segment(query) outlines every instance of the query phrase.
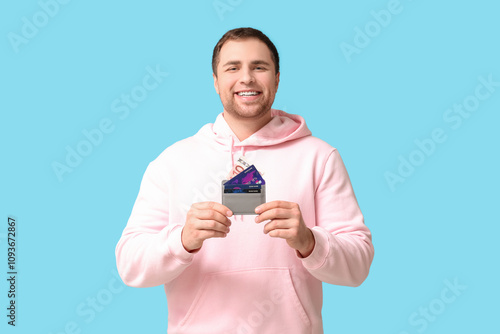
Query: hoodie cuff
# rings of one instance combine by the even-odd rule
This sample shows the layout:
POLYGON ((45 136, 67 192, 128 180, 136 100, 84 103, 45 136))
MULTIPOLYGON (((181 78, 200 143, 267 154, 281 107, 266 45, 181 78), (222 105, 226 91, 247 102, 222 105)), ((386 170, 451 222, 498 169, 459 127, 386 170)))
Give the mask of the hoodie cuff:
POLYGON ((181 234, 183 226, 179 225, 171 230, 168 234, 166 243, 168 248, 168 252, 179 262, 182 264, 188 264, 193 261, 194 253, 190 253, 186 250, 182 244, 181 234))
POLYGON ((329 246, 328 235, 322 229, 314 226, 311 230, 313 234, 315 241, 315 245, 312 252, 309 256, 305 258, 301 258, 303 264, 306 269, 314 270, 322 266, 326 259, 329 252, 329 246))

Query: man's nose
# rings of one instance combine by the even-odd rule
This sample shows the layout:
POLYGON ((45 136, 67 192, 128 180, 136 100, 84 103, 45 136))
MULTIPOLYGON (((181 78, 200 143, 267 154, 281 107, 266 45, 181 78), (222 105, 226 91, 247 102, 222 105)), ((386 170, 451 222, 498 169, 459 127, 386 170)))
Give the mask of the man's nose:
POLYGON ((253 73, 250 68, 243 68, 241 72, 240 82, 246 84, 248 84, 254 82, 255 80, 253 73))

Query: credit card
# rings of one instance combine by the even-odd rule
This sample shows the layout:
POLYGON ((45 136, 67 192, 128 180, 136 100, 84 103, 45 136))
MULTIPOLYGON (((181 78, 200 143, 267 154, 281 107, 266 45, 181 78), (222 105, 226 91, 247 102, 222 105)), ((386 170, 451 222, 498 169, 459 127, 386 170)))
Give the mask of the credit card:
POLYGON ((265 184, 264 180, 254 165, 251 165, 251 166, 247 168, 243 171, 238 174, 234 177, 226 182, 225 185, 238 184, 242 185, 243 184, 265 184))
POLYGON ((262 186, 263 185, 257 184, 226 184, 228 183, 224 184, 224 192, 259 192, 257 191, 247 191, 250 190, 260 190, 262 186))
POLYGON ((262 191, 261 189, 251 188, 243 189, 245 188, 234 187, 236 188, 224 188, 224 193, 243 193, 241 194, 248 193, 261 193, 262 191))

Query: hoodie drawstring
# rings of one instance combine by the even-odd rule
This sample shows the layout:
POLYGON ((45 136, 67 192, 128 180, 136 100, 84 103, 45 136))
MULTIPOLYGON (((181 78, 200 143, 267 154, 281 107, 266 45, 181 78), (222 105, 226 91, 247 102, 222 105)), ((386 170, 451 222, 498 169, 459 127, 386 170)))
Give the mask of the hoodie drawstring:
MULTIPOLYGON (((232 165, 232 169, 233 171, 235 166, 234 157, 234 139, 231 135, 230 137, 230 143, 231 141, 230 147, 229 154, 230 152, 230 157, 232 165)), ((244 156, 245 154, 245 147, 243 146, 241 146, 241 151, 240 151, 241 156, 244 156)))
MULTIPOLYGON (((230 138, 230 143, 231 141, 230 147, 229 154, 230 152, 230 157, 232 165, 232 169, 230 170, 234 170, 235 165, 234 158, 234 139, 231 135, 230 138)), ((239 221, 243 221, 243 215, 234 215, 235 222, 239 221)), ((241 156, 244 156, 245 152, 245 147, 243 146, 241 146, 241 156)))
POLYGON ((230 149, 229 154, 230 152, 230 157, 232 164, 232 169, 230 170, 234 170, 234 164, 235 166, 234 161, 233 155, 234 143, 234 139, 231 135, 230 137, 231 145, 230 144, 230 149))

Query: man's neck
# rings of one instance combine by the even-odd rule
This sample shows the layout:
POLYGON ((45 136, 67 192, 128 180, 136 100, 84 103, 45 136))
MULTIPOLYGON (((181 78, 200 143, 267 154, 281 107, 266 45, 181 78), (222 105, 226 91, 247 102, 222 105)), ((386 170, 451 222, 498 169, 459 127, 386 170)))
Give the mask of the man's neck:
POLYGON ((240 142, 246 139, 259 130, 269 122, 272 118, 271 111, 265 114, 258 118, 242 118, 236 117, 224 111, 223 115, 226 122, 229 126, 233 132, 238 138, 240 142))

